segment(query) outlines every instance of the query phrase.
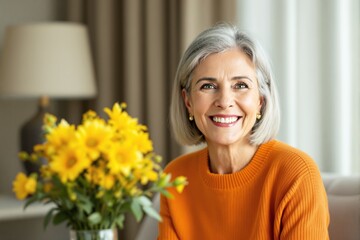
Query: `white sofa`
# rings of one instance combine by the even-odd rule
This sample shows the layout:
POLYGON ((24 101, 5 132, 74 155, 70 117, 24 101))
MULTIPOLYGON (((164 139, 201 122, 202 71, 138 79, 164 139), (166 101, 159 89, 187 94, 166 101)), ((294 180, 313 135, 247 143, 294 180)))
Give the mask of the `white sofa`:
MULTIPOLYGON (((324 185, 328 196, 330 216, 330 221, 329 232, 331 240, 360 240, 360 176, 342 176, 331 174, 322 174, 324 185)), ((157 226, 158 222, 150 217, 145 218, 135 239, 138 240, 149 240, 156 239, 158 230, 157 226)), ((154 205, 157 210, 159 209, 159 196, 154 197, 154 205)))

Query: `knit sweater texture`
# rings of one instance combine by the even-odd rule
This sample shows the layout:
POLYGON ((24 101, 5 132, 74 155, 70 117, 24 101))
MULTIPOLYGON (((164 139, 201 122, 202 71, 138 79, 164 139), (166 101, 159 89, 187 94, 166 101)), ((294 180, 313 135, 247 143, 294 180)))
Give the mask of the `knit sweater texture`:
POLYGON ((172 177, 186 176, 189 183, 181 194, 171 191, 175 198, 169 199, 161 196, 160 214, 163 220, 159 225, 159 240, 173 240, 177 239, 188 240, 230 240, 235 239, 254 240, 287 239, 312 240, 329 239, 328 235, 329 215, 327 197, 319 171, 313 160, 303 152, 277 140, 273 140, 260 146, 248 165, 240 171, 232 174, 214 174, 209 171, 209 160, 207 148, 182 156, 169 163, 165 171, 171 173, 172 177))

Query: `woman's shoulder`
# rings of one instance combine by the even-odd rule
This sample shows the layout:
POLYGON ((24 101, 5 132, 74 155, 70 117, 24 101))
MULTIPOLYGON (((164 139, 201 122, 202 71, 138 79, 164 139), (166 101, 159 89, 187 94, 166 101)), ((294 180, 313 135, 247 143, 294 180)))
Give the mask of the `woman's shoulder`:
POLYGON ((167 172, 173 173, 188 172, 192 170, 190 169, 195 169, 198 163, 201 159, 207 158, 208 152, 206 146, 205 148, 192 152, 181 155, 168 163, 164 170, 167 172))
POLYGON ((308 172, 319 171, 316 163, 314 159, 307 153, 300 149, 278 140, 274 140, 271 151, 269 153, 269 159, 272 165, 280 169, 285 169, 291 172, 291 171, 304 172, 302 173, 308 172))
POLYGON ((300 160, 307 161, 313 161, 312 157, 309 154, 302 150, 286 143, 278 140, 273 140, 274 142, 271 149, 269 157, 284 159, 291 161, 292 159, 297 160, 302 159, 300 160))

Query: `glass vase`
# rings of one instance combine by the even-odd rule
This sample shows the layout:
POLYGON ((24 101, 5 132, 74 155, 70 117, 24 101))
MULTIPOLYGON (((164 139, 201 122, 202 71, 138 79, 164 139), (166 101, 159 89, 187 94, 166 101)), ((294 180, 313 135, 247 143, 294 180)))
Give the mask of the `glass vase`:
POLYGON ((70 230, 70 240, 117 240, 117 230, 115 227, 114 229, 110 229, 92 230, 70 230))

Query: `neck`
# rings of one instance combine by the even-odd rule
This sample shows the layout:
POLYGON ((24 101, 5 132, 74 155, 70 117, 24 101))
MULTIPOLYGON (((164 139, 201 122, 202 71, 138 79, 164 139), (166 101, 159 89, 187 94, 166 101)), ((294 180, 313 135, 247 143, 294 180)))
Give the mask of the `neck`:
POLYGON ((233 145, 229 146, 214 146, 210 145, 208 146, 209 152, 209 165, 211 173, 224 174, 229 174, 237 172, 241 170, 248 165, 258 148, 258 146, 248 143, 234 146, 233 145))

